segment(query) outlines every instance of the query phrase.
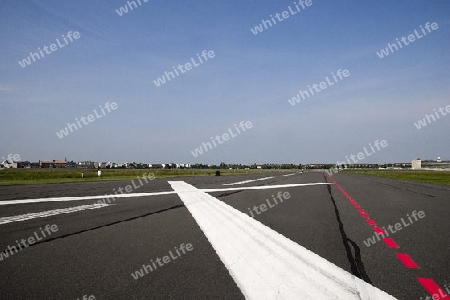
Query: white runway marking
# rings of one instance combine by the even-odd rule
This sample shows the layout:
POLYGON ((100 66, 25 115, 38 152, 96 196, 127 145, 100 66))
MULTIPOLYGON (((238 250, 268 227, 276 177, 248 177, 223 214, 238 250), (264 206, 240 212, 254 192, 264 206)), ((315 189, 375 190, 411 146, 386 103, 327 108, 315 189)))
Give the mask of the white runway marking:
POLYGON ((0 224, 5 224, 15 222, 19 222, 37 218, 42 218, 61 214, 66 213, 71 213, 84 210, 91 209, 96 209, 104 207, 111 205, 112 204, 94 204, 90 205, 85 205, 68 208, 51 210, 47 211, 19 215, 7 217, 0 217, 0 224))
MULTIPOLYGON (((0 201, 0 205, 7 205, 26 204, 30 203, 53 202, 58 202, 77 201, 90 200, 101 199, 107 197, 106 195, 100 195, 96 196, 91 196, 69 197, 43 198, 34 199, 12 200, 0 201)), ((305 183, 301 184, 294 184, 272 185, 263 186, 245 187, 239 187, 212 189, 200 189, 201 191, 208 192, 230 191, 237 190, 245 190, 266 189, 285 188, 303 186, 317 185, 321 185, 334 184, 332 183, 305 183)), ((123 194, 113 195, 114 198, 126 198, 143 197, 163 195, 176 194, 176 192, 172 191, 165 191, 167 192, 144 193, 137 193, 123 194)))
POLYGON ((391 296, 356 277, 266 226, 245 214, 204 192, 182 181, 168 181, 177 193, 204 233, 242 292, 247 299, 385 299, 396 299, 391 296))
POLYGON ((224 184, 222 185, 237 185, 244 184, 257 181, 265 180, 275 178, 273 177, 264 177, 266 178, 262 178, 253 180, 248 180, 234 183, 224 184))
POLYGON ((297 173, 293 173, 291 174, 281 175, 285 177, 294 175, 297 173))
POLYGON ((102 199, 108 197, 120 198, 141 197, 149 196, 160 195, 174 194, 176 192, 170 191, 165 192, 147 193, 131 193, 127 194, 109 195, 84 196, 76 197, 66 197, 44 198, 30 199, 16 200, 12 200, 0 201, 0 206, 2 205, 25 204, 29 203, 52 202, 80 201, 85 200, 89 200, 102 199))
POLYGON ((199 189, 200 191, 207 192, 229 191, 236 190, 246 190, 273 189, 284 188, 295 187, 304 186, 325 185, 330 185, 334 183, 325 183, 319 182, 321 183, 312 183, 294 184, 290 184, 272 185, 260 186, 240 187, 225 188, 215 189, 199 189))

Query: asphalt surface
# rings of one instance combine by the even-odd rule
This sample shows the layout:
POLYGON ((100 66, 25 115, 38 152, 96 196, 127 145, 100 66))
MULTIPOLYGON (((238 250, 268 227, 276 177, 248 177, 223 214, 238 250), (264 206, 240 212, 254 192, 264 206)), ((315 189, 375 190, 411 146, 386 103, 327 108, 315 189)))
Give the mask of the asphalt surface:
MULTIPOLYGON (((17 245, 16 240, 27 239, 40 233, 45 226, 55 224, 58 229, 36 243, 0 261, 0 299, 82 299, 83 295, 94 295, 96 299, 244 299, 243 294, 197 223, 176 193, 169 194, 114 199, 109 206, 9 223, 0 224, 0 250, 17 245), (161 258, 182 244, 192 244, 193 249, 136 280, 130 275, 157 258, 161 258)), ((364 210, 379 226, 385 227, 406 221, 407 226, 390 235, 401 248, 392 249, 381 240, 368 247, 364 242, 374 236, 374 229, 335 184, 250 190, 217 191, 208 193, 245 214, 254 206, 260 206, 279 192, 289 192, 290 198, 259 214, 254 213, 255 219, 293 241, 398 299, 422 299, 431 294, 417 281, 419 277, 431 278, 441 287, 450 286, 449 241, 450 186, 409 182, 360 175, 339 173, 331 176, 364 210), (419 268, 406 267, 398 257, 397 253, 407 253, 419 268), (425 216, 417 220, 407 221, 414 211, 423 211, 425 216)), ((217 189, 256 186, 333 182, 321 172, 308 172, 285 176, 280 173, 210 177, 191 177, 151 180, 131 193, 152 193, 173 191, 168 181, 184 181, 199 189, 217 189), (223 185, 248 180, 259 179, 268 176, 275 178, 234 185, 223 185)), ((104 182, 0 187, 0 201, 60 197, 96 196, 113 193, 114 189, 128 185, 130 181, 104 182)), ((75 201, 0 205, 0 218, 93 204, 99 199, 87 199, 75 201)))

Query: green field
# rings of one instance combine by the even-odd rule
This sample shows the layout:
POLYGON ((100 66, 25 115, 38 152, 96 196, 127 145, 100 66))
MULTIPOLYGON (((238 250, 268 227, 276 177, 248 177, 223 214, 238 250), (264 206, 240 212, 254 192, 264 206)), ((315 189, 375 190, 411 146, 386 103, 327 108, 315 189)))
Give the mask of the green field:
MULTIPOLYGON (((97 178, 97 169, 61 169, 57 168, 41 169, 37 168, 35 169, 6 169, 0 170, 0 186, 8 185, 31 184, 59 183, 99 181, 122 180, 129 180, 144 176, 145 173, 153 173, 156 178, 169 177, 196 176, 214 176, 216 169, 102 169, 102 178, 97 178), (82 178, 82 171, 84 174, 84 178, 82 178)), ((267 170, 259 170, 251 169, 249 170, 220 170, 221 175, 246 174, 249 173, 260 173, 267 172, 267 170)))
POLYGON ((445 184, 450 185, 450 171, 438 171, 416 170, 350 170, 348 169, 342 172, 368 175, 395 179, 416 181, 429 183, 440 184, 445 184))

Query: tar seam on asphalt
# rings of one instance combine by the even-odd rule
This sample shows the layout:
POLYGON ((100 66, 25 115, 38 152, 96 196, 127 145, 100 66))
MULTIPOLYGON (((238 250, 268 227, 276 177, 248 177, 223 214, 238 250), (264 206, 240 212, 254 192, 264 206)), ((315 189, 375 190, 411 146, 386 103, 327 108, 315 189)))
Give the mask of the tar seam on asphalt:
MULTIPOLYGON (((374 181, 375 182, 381 184, 386 185, 402 190, 410 191, 410 192, 423 195, 430 197, 436 197, 435 195, 424 193, 416 191, 406 188, 400 187, 387 183, 372 179, 373 178, 366 178, 366 180, 374 181)), ((449 191, 446 189, 442 189, 447 191, 449 191)))
POLYGON ((271 182, 265 182, 258 185, 257 186, 267 185, 270 184, 275 183, 281 181, 283 181, 291 179, 290 177, 287 177, 283 178, 278 178, 275 180, 271 182))
MULTIPOLYGON (((41 244, 68 237, 86 232, 96 230, 104 227, 108 227, 114 225, 124 222, 126 222, 141 218, 146 217, 150 215, 156 214, 183 207, 186 207, 183 205, 176 205, 171 207, 157 211, 149 213, 139 216, 133 217, 123 220, 116 221, 108 224, 98 226, 93 228, 87 229, 82 230, 77 232, 67 234, 38 242, 32 244, 25 248, 24 249, 33 247, 39 244, 41 244)), ((4 250, 0 252, 5 253, 9 250, 4 250)))
POLYGON ((237 190, 237 191, 226 193, 221 194, 215 197, 224 197, 237 193, 244 191, 242 190, 237 190))
MULTIPOLYGON (((258 186, 262 186, 278 182, 279 181, 281 181, 289 179, 290 178, 287 178, 283 179, 275 180, 271 182, 266 182, 259 184, 255 185, 258 186)), ((238 191, 228 193, 224 193, 217 196, 215 197, 223 197, 228 196, 232 194, 241 192, 244 190, 236 190, 238 191)))
POLYGON ((424 195, 430 197, 436 197, 435 195, 424 193, 416 191, 406 188, 397 187, 397 186, 386 183, 384 183, 379 181, 373 180, 376 182, 380 184, 387 185, 401 190, 405 190, 413 193, 424 195))
MULTIPOLYGON (((360 247, 355 242, 348 238, 345 232, 343 224, 341 220, 339 211, 337 207, 336 203, 331 191, 331 186, 327 184, 327 188, 330 195, 330 198, 333 204, 336 216, 339 226, 339 230, 341 234, 342 239, 347 255, 351 268, 352 274, 363 280, 368 283, 372 284, 371 280, 365 270, 364 265, 361 259, 360 247), (355 256, 353 258, 353 253, 349 244, 350 243, 352 245, 355 252, 355 256)), ((326 178, 324 174, 325 182, 328 182, 326 178)))

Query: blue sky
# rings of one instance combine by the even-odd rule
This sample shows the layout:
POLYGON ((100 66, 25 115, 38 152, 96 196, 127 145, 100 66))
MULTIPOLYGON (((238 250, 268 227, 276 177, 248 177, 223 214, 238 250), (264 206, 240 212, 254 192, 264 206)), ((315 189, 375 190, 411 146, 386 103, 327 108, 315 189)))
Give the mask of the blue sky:
POLYGON ((311 6, 256 35, 249 31, 271 15, 294 8, 294 1, 149 1, 120 16, 116 12, 127 1, 23 1, 3 0, 0 4, 0 136, 0 157, 18 153, 24 160, 70 159, 74 160, 204 163, 305 163, 342 161, 377 140, 387 140, 388 146, 361 162, 407 162, 416 157, 450 159, 450 116, 444 116, 419 130, 413 125, 435 109, 450 105, 449 54, 450 2, 444 0, 430 1, 313 1, 311 6), (338 69, 349 70, 350 76, 292 107, 287 100, 314 83, 318 84, 338 69), (214 50, 215 57, 159 87, 152 82, 178 64, 185 64, 204 50, 214 50), (214 136, 221 135, 241 121, 252 121, 251 129, 195 158, 190 152, 214 136), (382 59, 375 54, 397 38, 411 34, 429 22, 437 22, 438 29, 382 59), (82 116, 86 117, 107 102, 117 102, 116 110, 60 139, 56 133, 82 116), (49 46, 70 31, 78 31, 81 37, 23 68, 17 63, 45 45, 49 46))

